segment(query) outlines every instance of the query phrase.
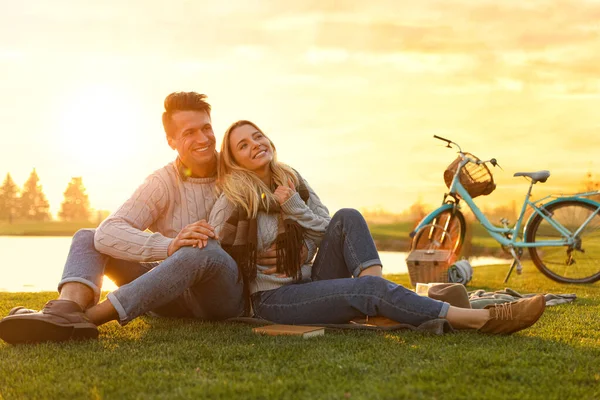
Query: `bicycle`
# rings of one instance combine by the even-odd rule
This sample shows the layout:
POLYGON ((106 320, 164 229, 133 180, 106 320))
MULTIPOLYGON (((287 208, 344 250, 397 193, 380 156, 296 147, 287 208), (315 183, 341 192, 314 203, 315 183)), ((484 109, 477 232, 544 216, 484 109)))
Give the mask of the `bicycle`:
POLYGON ((536 267, 548 278, 563 283, 590 283, 600 280, 600 203, 588 198, 600 194, 596 191, 566 195, 551 195, 534 201, 530 199, 534 184, 546 182, 550 175, 550 171, 518 172, 513 176, 527 178, 531 182, 516 223, 511 227, 505 217, 501 221, 502 227, 493 225, 475 204, 473 198, 492 193, 496 186, 488 164, 499 167, 496 159, 482 160, 462 150, 458 144, 447 139, 434 135, 436 139, 446 142, 448 148, 457 147, 459 155, 448 167, 444 173, 444 178, 449 190, 444 196, 441 206, 427 215, 410 234, 413 249, 451 250, 458 256, 465 238, 466 222, 460 208, 460 200, 464 201, 472 211, 477 220, 496 241, 510 252, 513 260, 504 282, 508 280, 515 267, 518 274, 522 273, 521 257, 524 249, 528 249, 531 258, 536 267), (529 207, 533 211, 524 225, 523 220, 529 207))

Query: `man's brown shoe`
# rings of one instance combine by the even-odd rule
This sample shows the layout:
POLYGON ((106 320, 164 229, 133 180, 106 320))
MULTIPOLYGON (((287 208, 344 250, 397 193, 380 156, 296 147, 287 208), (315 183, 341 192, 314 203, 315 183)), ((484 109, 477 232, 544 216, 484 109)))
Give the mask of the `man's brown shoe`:
POLYGON ((9 316, 14 315, 19 315, 30 314, 38 312, 37 310, 29 309, 23 306, 16 306, 18 307, 13 307, 9 312, 8 314, 9 316))
POLYGON ((545 310, 545 299, 543 295, 539 294, 529 298, 525 298, 514 302, 501 304, 490 304, 484 308, 490 310, 490 319, 478 330, 483 333, 502 334, 510 334, 526 328, 532 325, 538 320, 545 310))
POLYGON ((0 321, 0 338, 10 344, 31 343, 50 341, 56 342, 69 340, 94 339, 98 337, 98 328, 88 320, 82 309, 77 303, 67 300, 53 300, 48 302, 40 312, 28 313, 13 313, 0 321))

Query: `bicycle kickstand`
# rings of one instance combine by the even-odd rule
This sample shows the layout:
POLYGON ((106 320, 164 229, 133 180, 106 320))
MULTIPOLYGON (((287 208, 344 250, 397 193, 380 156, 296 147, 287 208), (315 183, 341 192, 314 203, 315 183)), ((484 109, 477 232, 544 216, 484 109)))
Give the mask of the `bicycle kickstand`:
POLYGON ((504 283, 507 283, 510 276, 516 265, 517 269, 517 274, 521 275, 522 271, 522 265, 514 250, 514 248, 510 248, 510 252, 513 257, 513 261, 509 270, 504 280, 504 283))

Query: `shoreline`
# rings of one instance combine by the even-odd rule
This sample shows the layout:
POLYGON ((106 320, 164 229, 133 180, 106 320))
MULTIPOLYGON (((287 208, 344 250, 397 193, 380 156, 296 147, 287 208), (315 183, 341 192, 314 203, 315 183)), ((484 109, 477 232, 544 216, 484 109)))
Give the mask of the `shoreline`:
MULTIPOLYGON (((411 248, 410 239, 391 238, 381 238, 374 233, 373 238, 378 251, 410 252, 411 248)), ((14 232, 8 233, 0 231, 0 238, 3 237, 72 237, 76 231, 68 230, 29 230, 25 232, 14 232)), ((463 252, 462 256, 479 256, 477 257, 485 256, 509 259, 509 256, 499 247, 494 248, 472 245, 467 253, 463 252)), ((88 228, 92 229, 96 226, 91 227, 80 228, 82 229, 88 228)))
MULTIPOLYGON (((479 257, 491 257, 511 259, 511 256, 504 251, 500 246, 496 247, 487 247, 471 244, 471 246, 464 246, 460 256, 468 257, 472 256, 479 257)), ((379 239, 376 235, 372 235, 378 251, 386 251, 411 252, 411 246, 410 239, 379 239)), ((528 254, 524 254, 524 259, 528 258, 528 254)))

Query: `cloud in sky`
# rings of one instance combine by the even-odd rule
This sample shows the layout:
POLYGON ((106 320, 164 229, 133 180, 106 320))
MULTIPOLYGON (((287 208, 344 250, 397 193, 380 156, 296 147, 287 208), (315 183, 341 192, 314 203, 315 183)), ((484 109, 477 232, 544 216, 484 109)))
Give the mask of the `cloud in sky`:
MULTIPOLYGON (((600 44, 600 3, 580 1, 575 8, 571 2, 542 0, 531 2, 454 1, 432 2, 385 1, 370 5, 355 1, 285 3, 269 1, 236 1, 220 6, 207 2, 173 2, 171 6, 161 2, 120 2, 84 3, 67 1, 57 2, 24 2, 11 7, 0 27, 0 35, 11 38, 9 47, 0 54, 40 54, 51 59, 58 57, 77 58, 102 58, 109 54, 146 61, 154 55, 165 63, 168 59, 227 59, 233 48, 244 46, 257 50, 254 54, 305 73, 319 67, 319 75, 327 74, 327 64, 334 64, 336 70, 382 67, 394 68, 401 71, 444 74, 454 78, 463 77, 475 84, 479 81, 495 82, 500 74, 504 79, 539 85, 562 81, 595 81, 600 68, 600 54, 588 50, 600 44), (20 24, 10 23, 16 19, 24 21, 20 24)), ((594 83, 572 85, 586 91, 595 88, 594 83)))

